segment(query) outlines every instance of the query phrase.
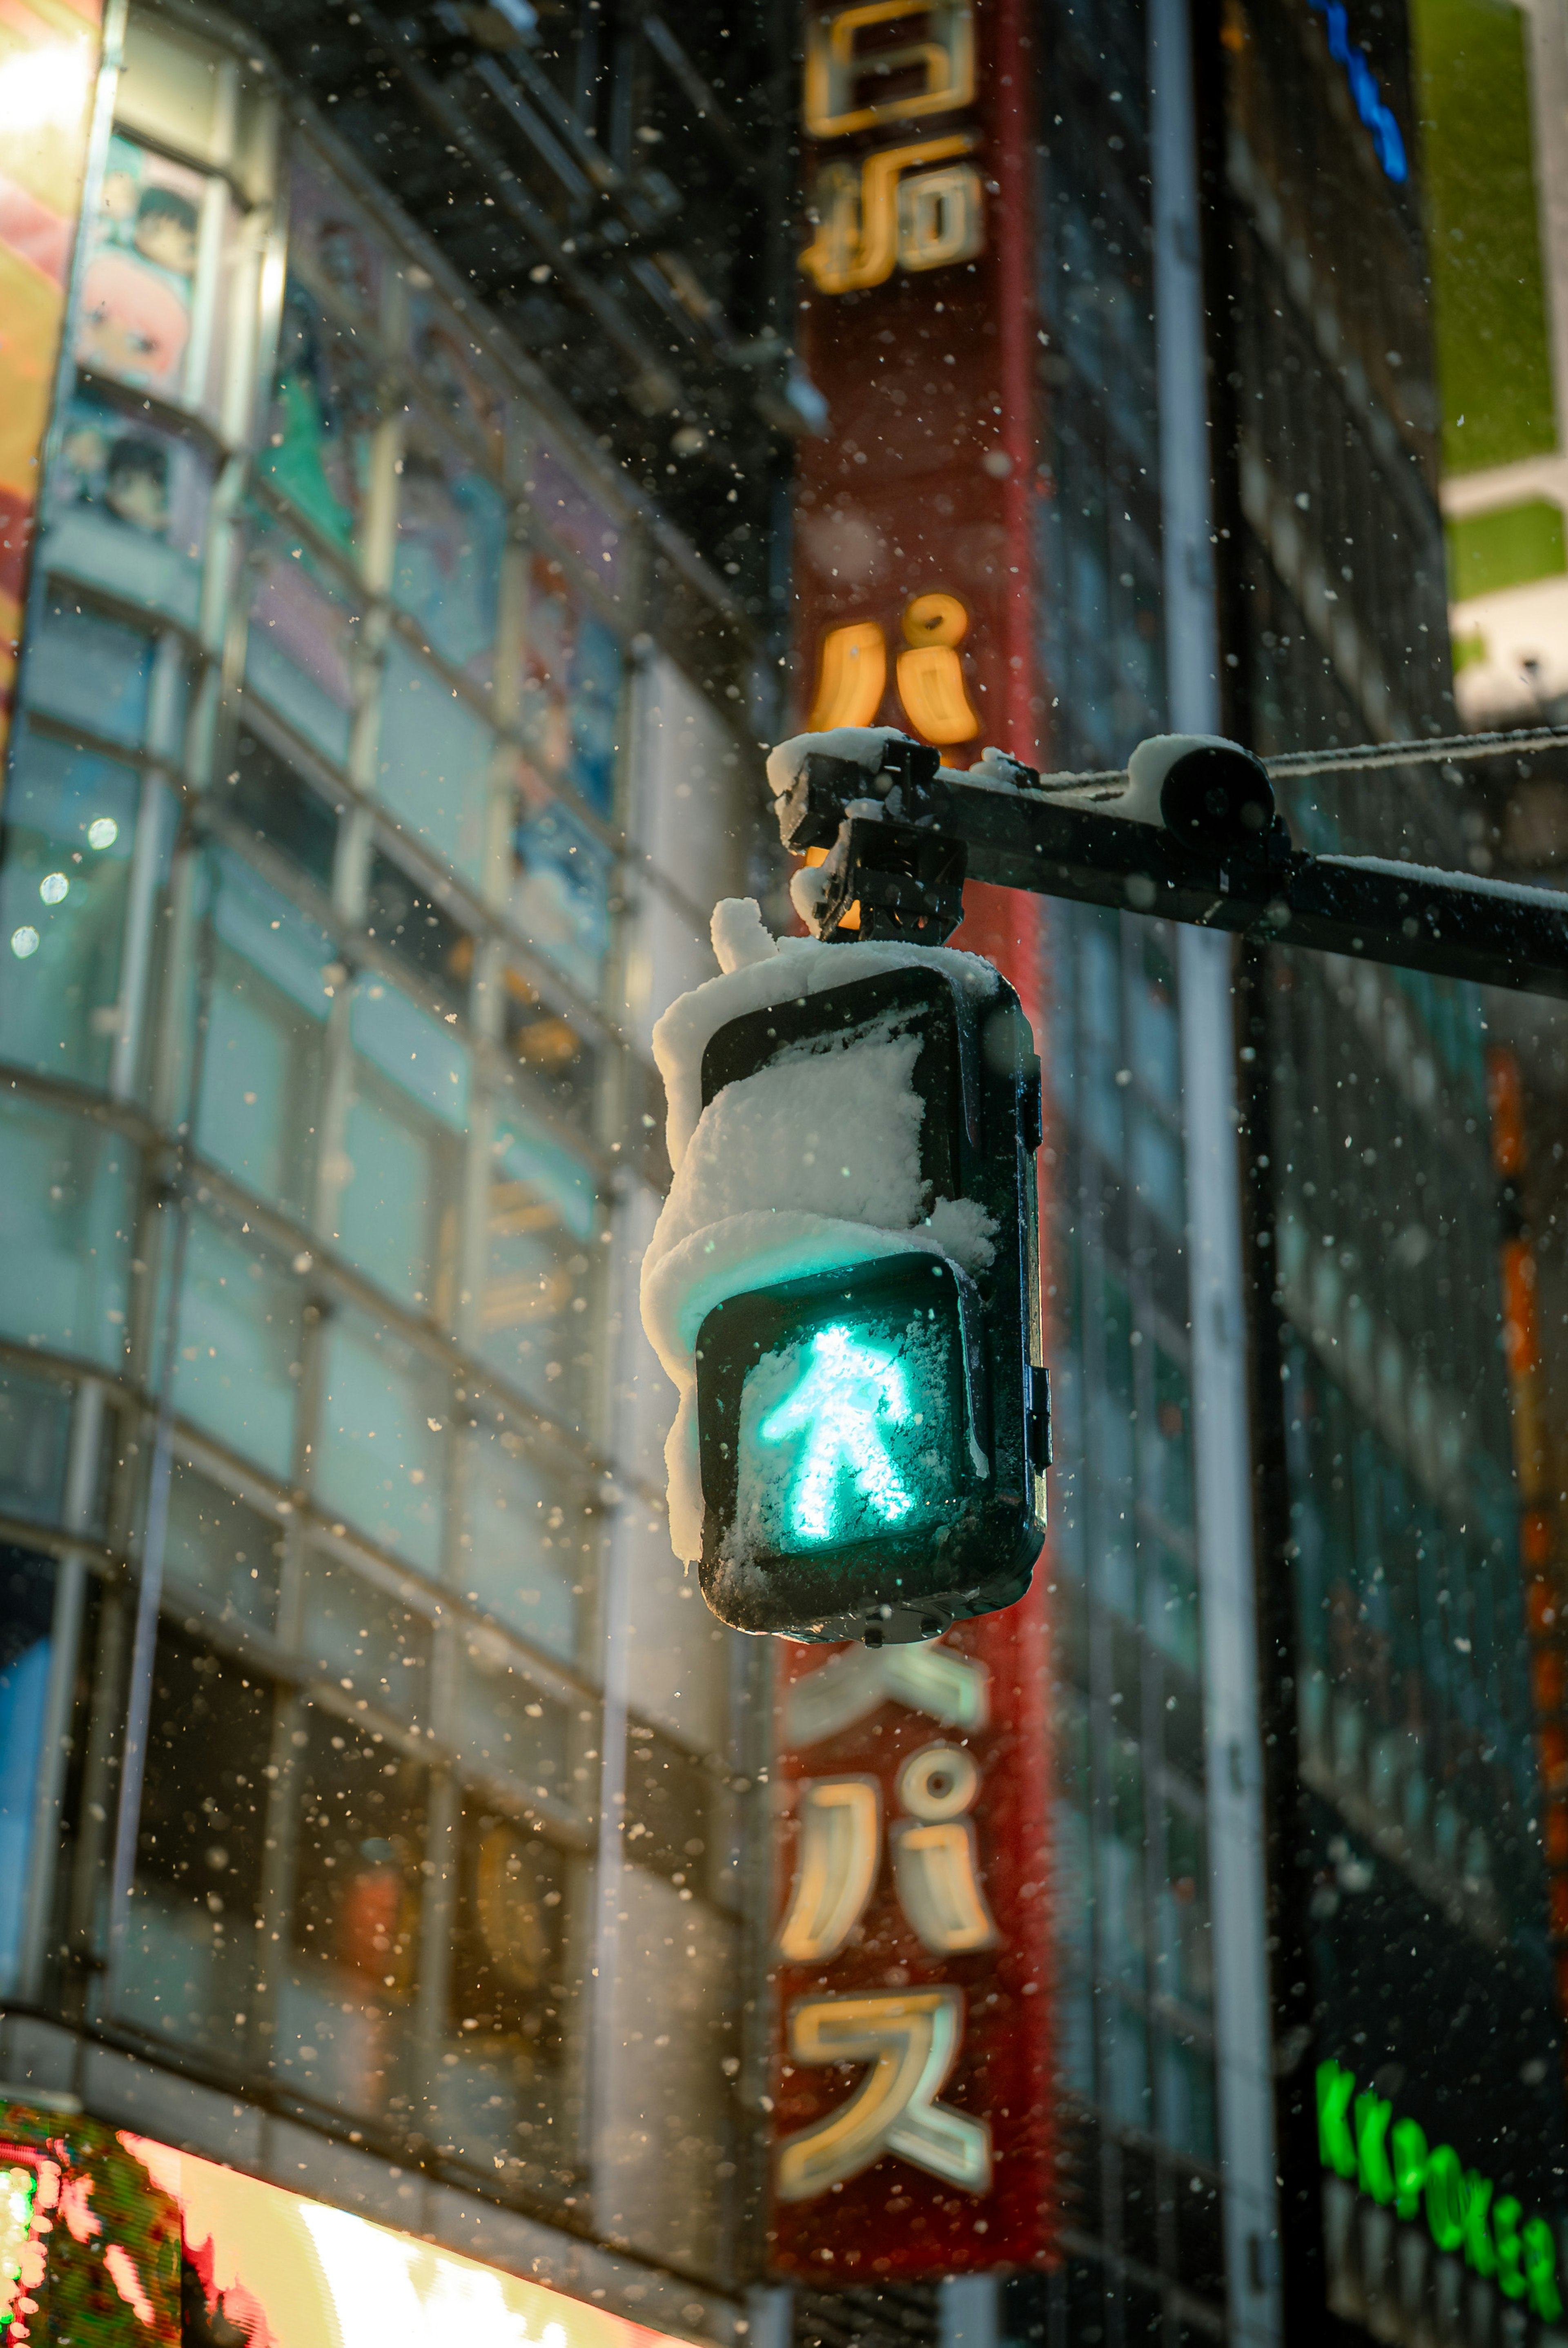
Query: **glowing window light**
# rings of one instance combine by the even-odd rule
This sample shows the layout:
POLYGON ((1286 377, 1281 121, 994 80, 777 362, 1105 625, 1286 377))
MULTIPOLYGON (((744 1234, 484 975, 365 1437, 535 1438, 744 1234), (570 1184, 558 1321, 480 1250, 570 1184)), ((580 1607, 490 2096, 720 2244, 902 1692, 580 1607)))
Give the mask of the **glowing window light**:
POLYGON ((882 1427, 907 1424, 912 1414, 904 1374, 892 1351, 852 1340, 849 1329, 838 1324, 819 1332, 811 1342, 810 1365, 794 1391, 759 1424, 758 1439, 775 1444, 806 1433, 791 1501, 794 1535, 804 1541, 831 1540, 841 1514, 843 1479, 847 1477, 861 1498, 888 1524, 898 1523, 915 1505, 886 1451, 882 1427))
POLYGON ((53 906, 62 901, 68 892, 69 880, 63 872, 56 871, 46 875, 39 884, 39 896, 46 905, 53 906))
POLYGON ((40 941, 38 932, 30 925, 23 925, 13 932, 10 941, 11 951, 17 959, 26 960, 36 952, 40 941))
POLYGON ((96 850, 106 850, 114 844, 119 835, 119 825, 115 819, 106 816, 94 819, 88 827, 87 836, 89 846, 96 850))

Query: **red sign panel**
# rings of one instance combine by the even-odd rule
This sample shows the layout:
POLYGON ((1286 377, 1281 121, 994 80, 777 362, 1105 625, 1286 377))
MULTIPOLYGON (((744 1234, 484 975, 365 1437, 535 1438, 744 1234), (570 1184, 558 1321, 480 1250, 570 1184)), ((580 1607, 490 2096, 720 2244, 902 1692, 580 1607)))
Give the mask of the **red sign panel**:
MULTIPOLYGON (((1026 1601, 919 1647, 781 1649, 771 2266, 820 2288, 1037 2262, 1050 2256, 1056 2203, 1049 2035, 1047 1560, 1026 1601)), ((900 11, 872 2, 810 15, 803 105, 812 224, 797 341, 829 411, 828 430, 800 450, 795 523, 800 726, 894 724, 966 767, 993 742, 1035 763, 1047 731, 1031 628, 1035 456, 1026 95, 1034 66, 1016 0, 934 0, 900 11)), ((1038 1034, 1042 1009, 1040 919, 1032 900, 974 888, 957 943, 989 955, 1013 982, 1038 1034)))
POLYGON ((775 1978, 779 2024, 770 2264, 820 2287, 1037 2261, 1049 2245, 1054 2188, 1047 2005, 1047 1810, 1044 1593, 1038 1577, 1030 1597, 1006 1612, 957 1627, 937 1643, 899 1647, 783 1648, 778 1797, 784 1808, 775 1978))

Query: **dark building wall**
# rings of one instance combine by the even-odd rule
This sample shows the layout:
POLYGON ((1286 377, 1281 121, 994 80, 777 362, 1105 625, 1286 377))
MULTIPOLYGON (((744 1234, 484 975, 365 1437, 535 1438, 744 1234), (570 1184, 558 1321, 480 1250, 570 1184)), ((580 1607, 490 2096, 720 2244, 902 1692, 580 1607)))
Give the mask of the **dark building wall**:
MULTIPOLYGON (((1420 2338, 1446 2321, 1444 2292, 1474 2291, 1477 2337, 1498 2338, 1504 2302, 1485 2274, 1446 2270, 1423 2223, 1385 2217, 1367 2173, 1325 2178, 1315 2106, 1319 2065, 1334 2061, 1529 2207, 1557 2215, 1563 2155, 1495 1221, 1480 993, 1344 959, 1277 951, 1248 956, 1242 967, 1265 1684, 1272 1705, 1271 1859, 1287 2328, 1297 2338, 1420 2338)), ((1403 10, 1367 4, 1341 20, 1357 68, 1332 53, 1328 15, 1302 5, 1226 7, 1208 21, 1209 282, 1227 728, 1264 752, 1452 732, 1427 265, 1403 10), (1357 84, 1393 118, 1408 170, 1356 103, 1357 84)), ((1327 777, 1285 794, 1299 844, 1464 866, 1477 826, 1460 773, 1433 764, 1353 787, 1327 777)))
MULTIPOLYGON (((1057 2022, 1065 2125, 1064 2265, 1045 2282, 1009 2285, 1003 2312, 1008 2336, 1051 2343, 1222 2337, 1226 2292, 1214 2061, 1204 1742, 1203 1643, 1197 1576, 1179 993, 1175 940, 1165 924, 1050 901, 1051 1024, 1041 1043, 1049 1085, 1047 1148, 1057 1445, 1052 1503, 1057 1597, 1057 2022)), ((1167 721, 1148 12, 1143 6, 1051 0, 1041 12, 1037 269, 1041 458, 1036 494, 1039 656, 1056 769, 1112 768, 1167 721)))
POLYGON ((1437 500, 1437 405, 1414 129, 1406 88, 1404 11, 1389 4, 1359 10, 1351 30, 1403 135, 1408 177, 1392 179, 1352 100, 1346 69, 1330 55, 1326 19, 1305 1, 1252 11, 1232 0, 1202 36, 1209 53, 1210 318, 1214 340, 1212 397, 1229 696, 1235 720, 1260 750, 1452 730, 1442 529, 1437 500))

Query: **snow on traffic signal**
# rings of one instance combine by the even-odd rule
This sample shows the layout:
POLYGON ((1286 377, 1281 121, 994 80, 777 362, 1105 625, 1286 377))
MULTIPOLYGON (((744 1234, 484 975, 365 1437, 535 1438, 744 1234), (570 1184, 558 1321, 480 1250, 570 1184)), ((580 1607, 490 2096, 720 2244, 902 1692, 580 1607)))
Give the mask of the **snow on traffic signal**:
POLYGON ((979 957, 891 940, 846 944, 768 938, 750 901, 727 901, 715 911, 714 940, 725 974, 679 999, 655 1029, 655 1048, 668 1092, 673 1188, 644 1262, 644 1322, 682 1398, 668 1447, 672 1537, 720 1619, 750 1632, 882 1643, 936 1637, 954 1622, 1009 1604, 1026 1591, 1043 1535, 1048 1414, 1039 1342, 1033 1153, 1039 1139, 1039 1068, 1016 994, 979 957))

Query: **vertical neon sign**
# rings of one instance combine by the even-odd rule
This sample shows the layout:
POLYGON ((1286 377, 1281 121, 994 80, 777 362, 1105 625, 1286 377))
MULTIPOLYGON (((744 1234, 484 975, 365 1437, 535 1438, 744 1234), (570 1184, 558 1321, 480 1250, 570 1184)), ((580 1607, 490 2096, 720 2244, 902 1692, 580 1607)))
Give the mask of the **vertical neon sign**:
MULTIPOLYGON (((1026 1601, 921 1647, 784 1649, 776 1790, 789 1809, 779 1862, 771 2265, 822 2289, 1049 2261, 1057 2198, 1049 2037, 1047 1563, 1026 1601)), ((829 432, 801 446, 796 492, 797 672, 804 683, 800 724, 896 724, 966 766, 989 741, 1045 763, 1047 704, 1034 664, 1031 513, 1036 466, 1029 95, 1037 70, 1018 0, 873 1, 812 14, 802 118, 816 201, 805 246, 798 346, 829 407, 829 432)), ((1013 983, 1037 1033, 1043 1018, 1038 909, 975 886, 956 942, 990 956, 1013 983)), ((884 1420, 896 1471, 922 1504, 899 1432, 884 1420)))

